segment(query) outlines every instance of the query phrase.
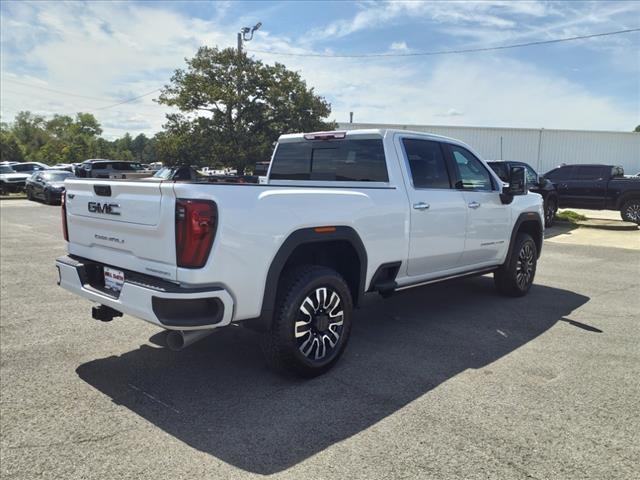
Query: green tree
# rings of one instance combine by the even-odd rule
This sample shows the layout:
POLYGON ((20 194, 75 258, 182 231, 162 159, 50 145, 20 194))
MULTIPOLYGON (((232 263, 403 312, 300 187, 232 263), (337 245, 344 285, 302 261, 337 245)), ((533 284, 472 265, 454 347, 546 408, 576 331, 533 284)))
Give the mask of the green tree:
POLYGON ((638 125, 634 130, 634 132, 640 132, 640 125, 638 125))
POLYGON ((0 125, 0 161, 20 162, 24 161, 24 157, 18 141, 13 133, 9 129, 8 125, 3 122, 0 125))
POLYGON ((39 149, 38 156, 40 160, 49 163, 68 163, 79 162, 95 156, 97 149, 97 139, 102 130, 97 120, 92 114, 79 112, 74 118, 64 115, 56 115, 50 120, 46 122, 46 130, 49 136, 48 142, 39 149))
POLYGON ((163 159, 171 163, 206 164, 221 164, 237 168, 241 174, 246 167, 269 159, 274 141, 283 133, 321 130, 335 128, 335 123, 323 121, 331 114, 330 104, 307 86, 298 73, 288 70, 283 64, 268 65, 233 50, 201 47, 194 58, 187 60, 187 68, 176 70, 169 84, 164 87, 158 100, 162 104, 177 107, 181 113, 168 115, 165 134, 158 139, 159 149, 163 155, 163 159))
POLYGON ((22 111, 17 114, 11 127, 11 131, 19 144, 24 155, 24 159, 28 161, 40 161, 39 153, 40 149, 49 141, 49 135, 46 129, 46 123, 43 116, 35 115, 28 111, 22 111))

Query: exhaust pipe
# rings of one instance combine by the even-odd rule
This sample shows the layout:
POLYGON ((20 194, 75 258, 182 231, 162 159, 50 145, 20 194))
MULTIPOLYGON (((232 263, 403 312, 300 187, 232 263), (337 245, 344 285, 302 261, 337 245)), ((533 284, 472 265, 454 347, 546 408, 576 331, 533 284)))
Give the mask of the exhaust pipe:
POLYGON ((182 331, 172 330, 168 333, 166 341, 169 348, 174 351, 179 351, 183 349, 197 341, 202 339, 213 333, 216 329, 202 329, 204 330, 182 331))

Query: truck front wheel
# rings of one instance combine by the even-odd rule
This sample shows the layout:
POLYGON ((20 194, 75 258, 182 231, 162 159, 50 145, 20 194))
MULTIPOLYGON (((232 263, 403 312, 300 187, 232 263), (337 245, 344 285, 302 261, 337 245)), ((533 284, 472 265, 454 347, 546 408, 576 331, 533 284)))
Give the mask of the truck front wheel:
POLYGON ((640 199, 634 199, 625 202, 622 206, 621 211, 621 216, 624 221, 632 222, 640 225, 640 199))
POLYGON ((533 282, 536 270, 537 262, 537 248, 535 243, 530 235, 521 232, 517 234, 511 255, 509 261, 494 272, 494 278, 496 286, 500 292, 506 295, 516 297, 524 296, 529 290, 533 282))
POLYGON ((275 312, 270 331, 264 334, 262 344, 266 359, 270 366, 278 370, 305 377, 313 377, 328 371, 339 359, 347 344, 351 328, 353 303, 349 287, 345 281, 336 271, 322 266, 308 265, 300 267, 296 267, 285 273, 280 285, 275 312))

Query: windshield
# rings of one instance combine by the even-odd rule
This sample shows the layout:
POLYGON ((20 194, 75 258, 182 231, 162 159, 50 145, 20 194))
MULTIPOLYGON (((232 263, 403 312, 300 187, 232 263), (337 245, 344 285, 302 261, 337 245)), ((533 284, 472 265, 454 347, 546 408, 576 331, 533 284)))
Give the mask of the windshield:
POLYGON ((70 176, 71 176, 71 172, 53 172, 51 173, 47 173, 43 174, 43 176, 47 181, 58 182, 64 181, 64 180, 70 176))
POLYGON ((0 173, 3 174, 15 173, 15 172, 11 167, 7 166, 0 166, 0 173))

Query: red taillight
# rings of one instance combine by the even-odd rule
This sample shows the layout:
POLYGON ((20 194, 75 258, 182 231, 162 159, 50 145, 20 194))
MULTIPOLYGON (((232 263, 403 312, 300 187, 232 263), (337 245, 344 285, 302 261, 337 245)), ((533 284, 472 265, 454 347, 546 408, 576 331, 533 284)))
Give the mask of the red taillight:
POLYGON ((177 266, 187 268, 200 268, 204 266, 208 258, 215 235, 217 224, 217 208, 214 202, 203 200, 195 200, 177 199, 176 204, 176 250, 177 266))
POLYGON ((61 217, 63 236, 65 240, 65 241, 69 241, 67 221, 66 197, 66 192, 64 192, 61 196, 61 217))

